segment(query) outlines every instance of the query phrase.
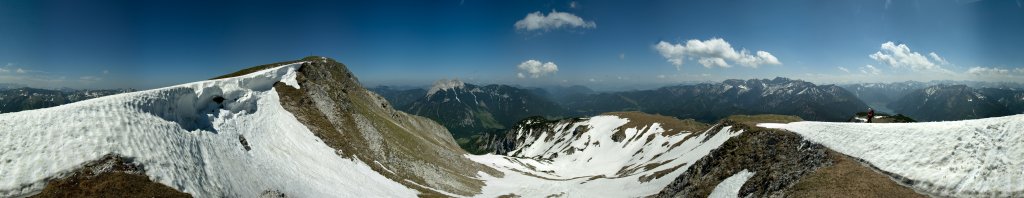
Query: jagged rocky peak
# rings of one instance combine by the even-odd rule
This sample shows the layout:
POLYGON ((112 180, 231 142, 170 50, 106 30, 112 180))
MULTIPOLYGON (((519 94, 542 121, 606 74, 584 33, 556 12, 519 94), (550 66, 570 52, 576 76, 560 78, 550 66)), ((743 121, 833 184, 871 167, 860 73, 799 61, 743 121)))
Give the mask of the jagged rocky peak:
POLYGON ((738 79, 728 79, 723 81, 722 84, 726 85, 735 86, 745 85, 748 86, 761 86, 784 85, 791 85, 789 84, 797 85, 801 85, 814 86, 814 84, 806 81, 795 79, 791 79, 783 77, 777 77, 773 79, 750 79, 746 80, 738 79))
MULTIPOLYGON (((772 82, 777 82, 777 83, 793 81, 793 80, 788 78, 782 77, 777 77, 773 79, 772 78, 772 82)), ((798 81, 803 81, 801 80, 795 80, 798 81)))
POLYGON ((457 79, 443 79, 436 81, 430 89, 427 94, 427 98, 433 95, 439 91, 445 91, 463 88, 467 85, 463 82, 457 79))

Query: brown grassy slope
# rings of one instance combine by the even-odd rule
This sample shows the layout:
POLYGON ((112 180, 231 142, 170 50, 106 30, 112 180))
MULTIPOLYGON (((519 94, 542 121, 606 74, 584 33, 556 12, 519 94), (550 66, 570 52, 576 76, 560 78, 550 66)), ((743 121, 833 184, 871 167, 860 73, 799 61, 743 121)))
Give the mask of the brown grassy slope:
POLYGON ((675 117, 649 114, 636 111, 628 111, 626 112, 612 112, 602 114, 604 115, 614 115, 622 118, 626 118, 631 121, 616 130, 622 131, 623 129, 634 128, 639 130, 645 127, 649 127, 652 123, 659 123, 665 130, 664 135, 668 136, 680 133, 681 132, 697 132, 705 130, 710 126, 704 123, 698 122, 692 119, 681 120, 675 117))
POLYGON ((763 123, 785 123, 803 121, 800 117, 794 116, 785 115, 765 114, 760 115, 736 115, 730 116, 725 119, 730 120, 753 127, 756 127, 756 124, 763 123))
POLYGON ((45 188, 38 194, 31 197, 192 197, 167 186, 149 180, 147 176, 143 174, 144 170, 142 166, 133 164, 116 155, 107 155, 99 160, 88 163, 75 171, 70 176, 49 181, 45 188), (110 167, 102 171, 103 167, 110 167))
POLYGON ((429 195, 440 195, 436 192, 415 185, 419 184, 461 195, 475 195, 483 185, 482 181, 474 178, 479 170, 494 175, 501 175, 498 171, 471 161, 462 156, 467 153, 458 147, 451 135, 444 127, 426 118, 407 114, 393 109, 383 98, 363 88, 351 72, 341 63, 316 57, 304 59, 308 61, 299 70, 297 79, 302 89, 296 89, 279 83, 274 85, 281 98, 282 105, 329 146, 338 150, 340 156, 348 158, 357 158, 369 164, 371 168, 389 178, 429 195))
POLYGON ((821 168, 814 172, 804 177, 785 193, 792 197, 908 197, 928 197, 917 193, 911 189, 898 184, 887 176, 874 171, 870 168, 847 156, 834 151, 830 151, 829 155, 834 162, 833 165, 821 168))

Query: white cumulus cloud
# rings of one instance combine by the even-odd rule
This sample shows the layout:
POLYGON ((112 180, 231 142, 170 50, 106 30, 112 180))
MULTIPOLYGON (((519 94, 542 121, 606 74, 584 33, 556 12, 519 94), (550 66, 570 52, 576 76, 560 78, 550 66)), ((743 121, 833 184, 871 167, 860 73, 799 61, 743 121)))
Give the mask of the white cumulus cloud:
POLYGON ((934 52, 930 52, 929 55, 932 59, 940 64, 946 65, 944 64, 949 64, 948 61, 947 61, 934 52))
MULTIPOLYGON (((873 54, 869 55, 872 59, 889 65, 895 68, 908 68, 919 71, 926 70, 943 70, 939 65, 931 61, 923 55, 917 52, 913 52, 907 45, 903 44, 898 45, 890 41, 881 45, 881 50, 873 54)), ((945 61, 943 59, 933 52, 933 59, 945 61)))
POLYGON ((538 78, 545 75, 555 73, 559 70, 556 64, 552 62, 543 63, 539 61, 535 60, 527 60, 518 65, 517 67, 520 72, 516 74, 518 78, 524 78, 528 77, 533 78, 538 78))
POLYGON ((582 18, 570 13, 564 12, 552 11, 546 15, 540 12, 539 11, 527 14, 526 17, 516 22, 514 25, 517 30, 533 31, 538 30, 548 30, 562 28, 596 28, 596 23, 593 21, 586 21, 582 18))
POLYGON ((868 74, 877 75, 881 74, 881 70, 872 65, 865 65, 863 68, 862 66, 860 71, 865 74, 868 74))
POLYGON ((661 41, 653 47, 665 58, 679 69, 687 59, 696 59, 698 63, 708 68, 715 67, 721 67, 726 68, 731 67, 730 62, 744 66, 756 68, 762 65, 780 65, 781 63, 778 59, 769 52, 761 51, 757 51, 752 54, 747 49, 736 50, 727 42, 720 38, 714 38, 703 41, 695 39, 689 40, 684 44, 677 44, 661 41))
POLYGON ((840 66, 836 68, 838 68, 838 69, 844 72, 848 73, 850 72, 847 68, 840 66))

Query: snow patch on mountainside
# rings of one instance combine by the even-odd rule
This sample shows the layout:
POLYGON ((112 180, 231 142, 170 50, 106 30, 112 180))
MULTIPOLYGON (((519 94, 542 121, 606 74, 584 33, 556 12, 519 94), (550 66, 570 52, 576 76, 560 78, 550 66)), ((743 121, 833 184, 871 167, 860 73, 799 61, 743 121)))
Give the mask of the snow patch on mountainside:
POLYGON ((656 194, 689 168, 692 164, 720 146, 730 138, 741 134, 743 130, 733 131, 730 127, 713 128, 699 134, 688 137, 693 132, 685 132, 672 135, 663 135, 664 129, 657 123, 640 128, 628 128, 623 130, 625 138, 616 142, 612 137, 617 128, 627 123, 628 119, 610 115, 600 115, 578 122, 561 123, 553 128, 558 130, 535 137, 527 137, 526 143, 512 152, 512 156, 492 155, 467 155, 472 160, 496 168, 504 173, 504 177, 499 178, 481 172, 479 177, 486 182, 479 197, 492 197, 510 194, 514 194, 526 197, 543 197, 551 195, 560 195, 574 197, 634 197, 656 194), (585 132, 573 133, 580 127, 587 127, 585 132))
POLYGON ((375 172, 364 162, 340 157, 294 117, 281 106, 273 84, 279 81, 299 89, 294 73, 302 63, 295 63, 232 78, 204 81, 157 89, 109 96, 56 107, 0 115, 0 197, 23 196, 35 193, 42 189, 48 180, 61 177, 80 167, 85 163, 112 153, 125 157, 145 167, 145 174, 152 180, 197 197, 256 197, 267 191, 274 191, 296 197, 364 197, 368 196, 413 197, 416 192, 375 172), (247 151, 240 142, 242 137, 252 149, 247 151))
POLYGON ((446 79, 443 79, 436 81, 432 87, 428 90, 426 97, 428 97, 428 98, 436 93, 436 92, 441 91, 445 91, 452 90, 465 87, 465 83, 456 79, 452 79, 450 80, 446 79))
POLYGON ((797 122, 786 124, 760 124, 761 127, 785 129, 799 134, 812 141, 818 142, 837 151, 862 159, 883 171, 893 174, 916 189, 933 195, 944 196, 1024 196, 1024 119, 1024 115, 1009 116, 983 119, 945 122, 909 123, 839 123, 817 122, 797 122))
POLYGON ((749 178, 750 179, 754 174, 754 172, 750 172, 745 169, 740 172, 733 175, 727 178, 718 184, 710 194, 708 197, 711 198, 733 198, 738 197, 739 191, 749 178))

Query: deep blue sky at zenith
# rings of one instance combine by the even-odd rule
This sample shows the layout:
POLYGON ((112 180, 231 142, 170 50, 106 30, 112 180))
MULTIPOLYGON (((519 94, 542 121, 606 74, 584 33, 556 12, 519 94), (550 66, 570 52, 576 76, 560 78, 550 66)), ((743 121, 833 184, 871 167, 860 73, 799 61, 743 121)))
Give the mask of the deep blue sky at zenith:
POLYGON ((788 77, 820 83, 879 82, 946 79, 1024 82, 1024 11, 1021 0, 943 1, 866 0, 809 1, 716 0, 700 1, 483 1, 479 0, 419 1, 343 1, 319 2, 297 1, 40 1, 0 0, 0 83, 17 83, 40 87, 107 88, 152 88, 200 80, 255 65, 296 59, 310 55, 328 56, 346 64, 366 85, 425 85, 442 78, 458 78, 469 82, 532 85, 586 85, 595 87, 640 84, 669 84, 687 81, 716 81, 729 78, 759 78, 788 77), (726 59, 730 67, 704 66, 698 61, 722 54, 697 52, 680 54, 682 64, 674 64, 657 46, 660 42, 685 48, 688 41, 706 42, 717 38, 731 45, 735 50, 764 51, 777 58, 779 64, 761 64, 751 67, 726 59), (593 26, 566 26, 535 30, 517 29, 515 24, 535 12, 545 15, 555 12, 576 16, 593 26), (878 52, 892 54, 883 47, 889 41, 925 58, 930 67, 918 67, 921 59, 896 59, 896 64, 870 56, 878 52), (534 76, 516 67, 529 60, 557 64, 557 71, 534 76), (933 51, 940 59, 930 57, 933 51))

